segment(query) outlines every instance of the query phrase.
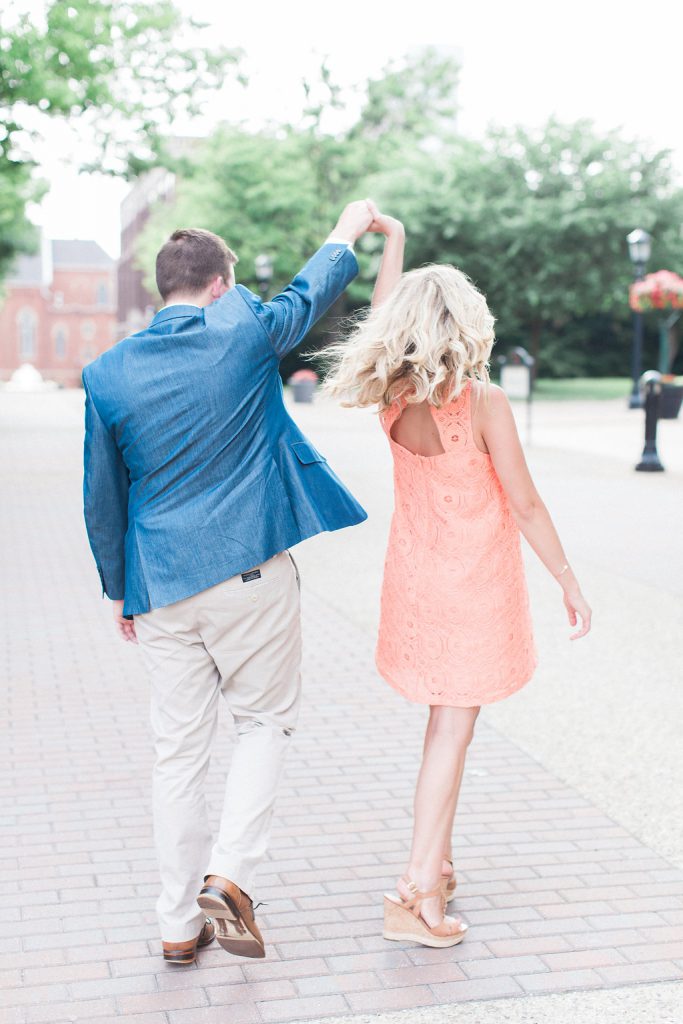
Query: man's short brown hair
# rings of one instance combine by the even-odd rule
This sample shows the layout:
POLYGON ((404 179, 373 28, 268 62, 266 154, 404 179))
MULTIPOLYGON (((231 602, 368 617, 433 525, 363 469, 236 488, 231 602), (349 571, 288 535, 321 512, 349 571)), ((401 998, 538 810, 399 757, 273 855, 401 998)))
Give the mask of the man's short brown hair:
POLYGON ((177 229, 158 252, 156 260, 156 281, 159 292, 163 300, 174 294, 195 295, 203 291, 215 277, 220 276, 227 280, 231 266, 238 262, 237 256, 219 236, 204 228, 177 229))

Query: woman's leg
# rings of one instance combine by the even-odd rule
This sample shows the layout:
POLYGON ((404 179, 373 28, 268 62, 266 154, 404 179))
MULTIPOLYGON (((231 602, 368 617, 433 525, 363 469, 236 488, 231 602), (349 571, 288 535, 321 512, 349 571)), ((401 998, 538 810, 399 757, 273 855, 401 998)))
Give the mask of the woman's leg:
MULTIPOLYGON (((443 874, 450 873, 452 866, 453 859, 452 844, 452 836, 454 821, 465 765, 465 758, 463 758, 459 766, 457 776, 454 781, 454 785, 452 795, 452 802, 450 812, 450 823, 448 827, 448 833, 444 855, 443 874)), ((478 715, 480 708, 470 709, 477 712, 474 717, 475 722, 478 715)))
MULTIPOLYGON (((453 855, 452 848, 452 825, 449 833, 443 857, 442 874, 450 877, 452 870, 453 855)), ((434 717, 431 713, 431 706, 424 738, 423 749, 423 760, 432 737, 434 717)), ((454 820, 455 811, 462 773, 457 783, 452 817, 454 820)))
MULTIPOLYGON (((479 708, 459 708, 436 705, 431 707, 424 748, 423 757, 415 794, 413 843, 407 875, 421 891, 429 891, 438 887, 442 874, 444 853, 449 847, 454 815, 467 752, 479 708)), ((438 924, 443 918, 442 899, 438 896, 423 902, 422 915, 430 926, 438 924)), ((405 896, 409 895, 404 883, 399 883, 399 892, 405 896)))

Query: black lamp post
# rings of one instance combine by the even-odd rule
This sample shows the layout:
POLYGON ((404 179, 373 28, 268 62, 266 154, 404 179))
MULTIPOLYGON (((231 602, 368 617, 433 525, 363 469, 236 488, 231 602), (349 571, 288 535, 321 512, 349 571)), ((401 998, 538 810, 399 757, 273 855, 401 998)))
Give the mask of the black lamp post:
POLYGON ((273 275, 273 263, 271 257, 265 254, 259 254, 254 261, 255 275, 260 294, 264 302, 267 298, 273 275))
MULTIPOLYGON (((642 397, 639 384, 642 371, 643 337, 644 326, 642 313, 634 310, 633 315, 632 381, 632 389, 629 401, 629 408, 642 408, 642 397)), ((652 239, 649 233, 642 229, 635 229, 627 237, 629 253, 633 268, 635 281, 643 280, 645 274, 645 269, 650 256, 652 239)))
POLYGON ((661 394, 662 390, 661 375, 658 371, 647 371, 641 378, 640 385, 645 394, 644 400, 645 412, 645 443, 640 462, 635 467, 637 471, 654 472, 661 472, 665 470, 661 462, 657 450, 657 424, 660 411, 661 394))

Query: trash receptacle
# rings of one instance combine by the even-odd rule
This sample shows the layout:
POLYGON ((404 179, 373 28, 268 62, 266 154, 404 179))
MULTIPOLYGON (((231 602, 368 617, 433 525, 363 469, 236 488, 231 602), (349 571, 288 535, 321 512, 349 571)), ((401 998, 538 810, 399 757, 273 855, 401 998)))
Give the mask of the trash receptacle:
POLYGON ((676 419, 683 404, 683 384, 677 383, 673 380, 662 380, 662 390, 660 398, 660 404, 659 419, 676 419))
POLYGON ((313 400, 318 380, 317 374, 311 370, 302 369, 297 371, 288 379, 288 383, 292 390, 294 401, 300 403, 311 403, 313 400))
POLYGON ((535 360, 524 347, 515 347, 497 359, 500 366, 500 385, 509 398, 526 400, 527 415, 526 436, 526 443, 531 444, 531 419, 533 388, 533 369, 535 360))

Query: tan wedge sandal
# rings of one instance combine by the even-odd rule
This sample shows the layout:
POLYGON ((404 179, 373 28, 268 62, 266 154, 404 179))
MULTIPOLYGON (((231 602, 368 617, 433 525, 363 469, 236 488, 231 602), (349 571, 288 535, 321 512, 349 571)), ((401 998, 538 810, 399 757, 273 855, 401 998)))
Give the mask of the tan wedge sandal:
POLYGON ((443 876, 441 881, 442 893, 446 905, 454 899, 457 885, 457 881, 455 873, 453 869, 453 862, 447 858, 443 858, 451 865, 451 872, 450 876, 443 876))
POLYGON ((414 941, 426 946, 437 948, 443 948, 456 945, 464 939, 468 927, 463 921, 455 932, 451 930, 449 922, 453 920, 447 917, 437 926, 430 927, 421 916, 421 904, 424 899, 442 895, 443 890, 441 885, 428 893, 420 892, 412 881, 404 877, 404 881, 411 893, 411 897, 404 900, 400 895, 384 894, 384 922, 383 937, 388 940, 405 941, 414 941))

